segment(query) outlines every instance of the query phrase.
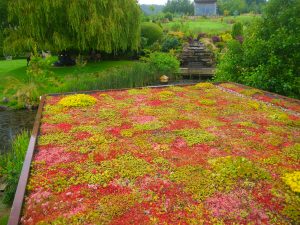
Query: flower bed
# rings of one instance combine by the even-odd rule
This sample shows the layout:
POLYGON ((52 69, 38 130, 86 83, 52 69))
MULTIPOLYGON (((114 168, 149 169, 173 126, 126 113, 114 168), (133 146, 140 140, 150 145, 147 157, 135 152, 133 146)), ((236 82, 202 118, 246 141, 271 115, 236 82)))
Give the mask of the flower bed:
POLYGON ((33 162, 23 210, 21 224, 294 224, 300 220, 300 193, 299 187, 300 165, 300 118, 275 107, 225 92, 210 84, 200 84, 195 86, 135 89, 118 91, 97 92, 89 95, 61 96, 48 96, 45 104, 37 147, 33 162))

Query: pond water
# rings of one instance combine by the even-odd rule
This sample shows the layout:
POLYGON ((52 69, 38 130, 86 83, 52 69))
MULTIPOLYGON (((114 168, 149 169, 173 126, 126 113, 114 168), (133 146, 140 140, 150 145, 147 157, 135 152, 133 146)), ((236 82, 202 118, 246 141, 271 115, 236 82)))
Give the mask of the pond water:
POLYGON ((12 139, 14 138, 16 134, 20 133, 23 129, 31 131, 32 130, 37 110, 30 111, 26 110, 17 110, 15 111, 0 111, 0 153, 5 153, 3 152, 9 151, 12 139))

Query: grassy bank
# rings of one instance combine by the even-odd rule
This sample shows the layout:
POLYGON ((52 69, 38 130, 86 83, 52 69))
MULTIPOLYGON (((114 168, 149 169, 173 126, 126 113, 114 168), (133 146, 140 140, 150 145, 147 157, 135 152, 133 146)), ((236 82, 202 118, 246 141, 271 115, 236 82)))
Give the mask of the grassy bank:
MULTIPOLYGON (((55 87, 51 84, 45 83, 45 89, 50 92, 54 90, 60 86, 65 84, 66 81, 76 77, 76 78, 80 77, 84 78, 87 74, 96 73, 100 73, 107 70, 111 68, 121 67, 131 65, 135 62, 131 61, 103 61, 98 63, 89 63, 84 67, 79 70, 77 66, 71 67, 51 68, 52 76, 57 82, 55 87)), ((23 82, 26 80, 26 70, 27 68, 25 59, 19 59, 17 60, 13 60, 9 61, 3 60, 0 61, 0 100, 2 100, 4 96, 3 92, 7 86, 13 82, 13 78, 23 82)), ((9 98, 14 93, 11 91, 4 95, 9 98)), ((8 106, 14 106, 14 103, 9 103, 8 106)))
POLYGON ((12 144, 12 150, 4 155, 0 155, 0 178, 3 183, 7 185, 4 191, 0 196, 1 197, 0 201, 0 225, 7 224, 8 217, 10 212, 10 207, 13 201, 15 193, 18 183, 20 174, 23 166, 23 162, 25 157, 29 141, 29 132, 24 131, 16 136, 12 144))

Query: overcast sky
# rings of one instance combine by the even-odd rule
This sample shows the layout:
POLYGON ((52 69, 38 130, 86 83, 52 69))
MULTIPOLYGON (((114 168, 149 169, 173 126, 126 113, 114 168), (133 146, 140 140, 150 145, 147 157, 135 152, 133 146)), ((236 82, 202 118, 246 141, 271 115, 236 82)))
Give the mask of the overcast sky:
POLYGON ((142 4, 158 4, 163 5, 168 1, 166 0, 139 0, 139 3, 142 4))

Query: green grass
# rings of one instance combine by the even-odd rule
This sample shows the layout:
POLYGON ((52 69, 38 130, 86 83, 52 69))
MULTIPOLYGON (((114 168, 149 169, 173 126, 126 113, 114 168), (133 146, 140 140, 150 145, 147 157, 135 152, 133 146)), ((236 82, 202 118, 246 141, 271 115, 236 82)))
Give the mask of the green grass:
MULTIPOLYGON (((64 78, 77 75, 80 73, 81 76, 87 74, 104 71, 110 68, 129 65, 133 63, 133 61, 103 61, 98 63, 89 63, 84 67, 79 70, 76 66, 72 67, 61 67, 52 69, 54 76, 55 77, 62 82, 64 82, 64 78)), ((0 61, 0 102, 3 97, 3 91, 5 90, 5 86, 9 81, 9 77, 13 77, 18 79, 24 81, 26 76, 26 64, 27 64, 25 59, 19 59, 17 60, 13 60, 9 61, 3 60, 0 61)))
POLYGON ((184 21, 182 22, 181 23, 180 19, 175 19, 174 21, 164 24, 163 25, 164 28, 172 29, 172 28, 176 23, 181 25, 181 26, 180 30, 184 32, 188 31, 195 35, 196 35, 203 32, 212 35, 217 35, 224 32, 231 31, 232 27, 232 22, 241 22, 246 25, 257 18, 261 17, 258 15, 244 14, 246 15, 241 15, 236 17, 232 16, 215 18, 202 18, 202 17, 195 20, 184 21))
POLYGON ((0 176, 2 181, 7 185, 3 193, 3 198, 1 199, 4 204, 11 205, 13 201, 19 178, 23 165, 23 163, 26 153, 30 137, 28 132, 24 131, 15 137, 12 143, 12 150, 7 153, 0 156, 0 176))
POLYGON ((9 217, 9 215, 5 215, 7 216, 0 217, 0 225, 7 225, 9 217))

